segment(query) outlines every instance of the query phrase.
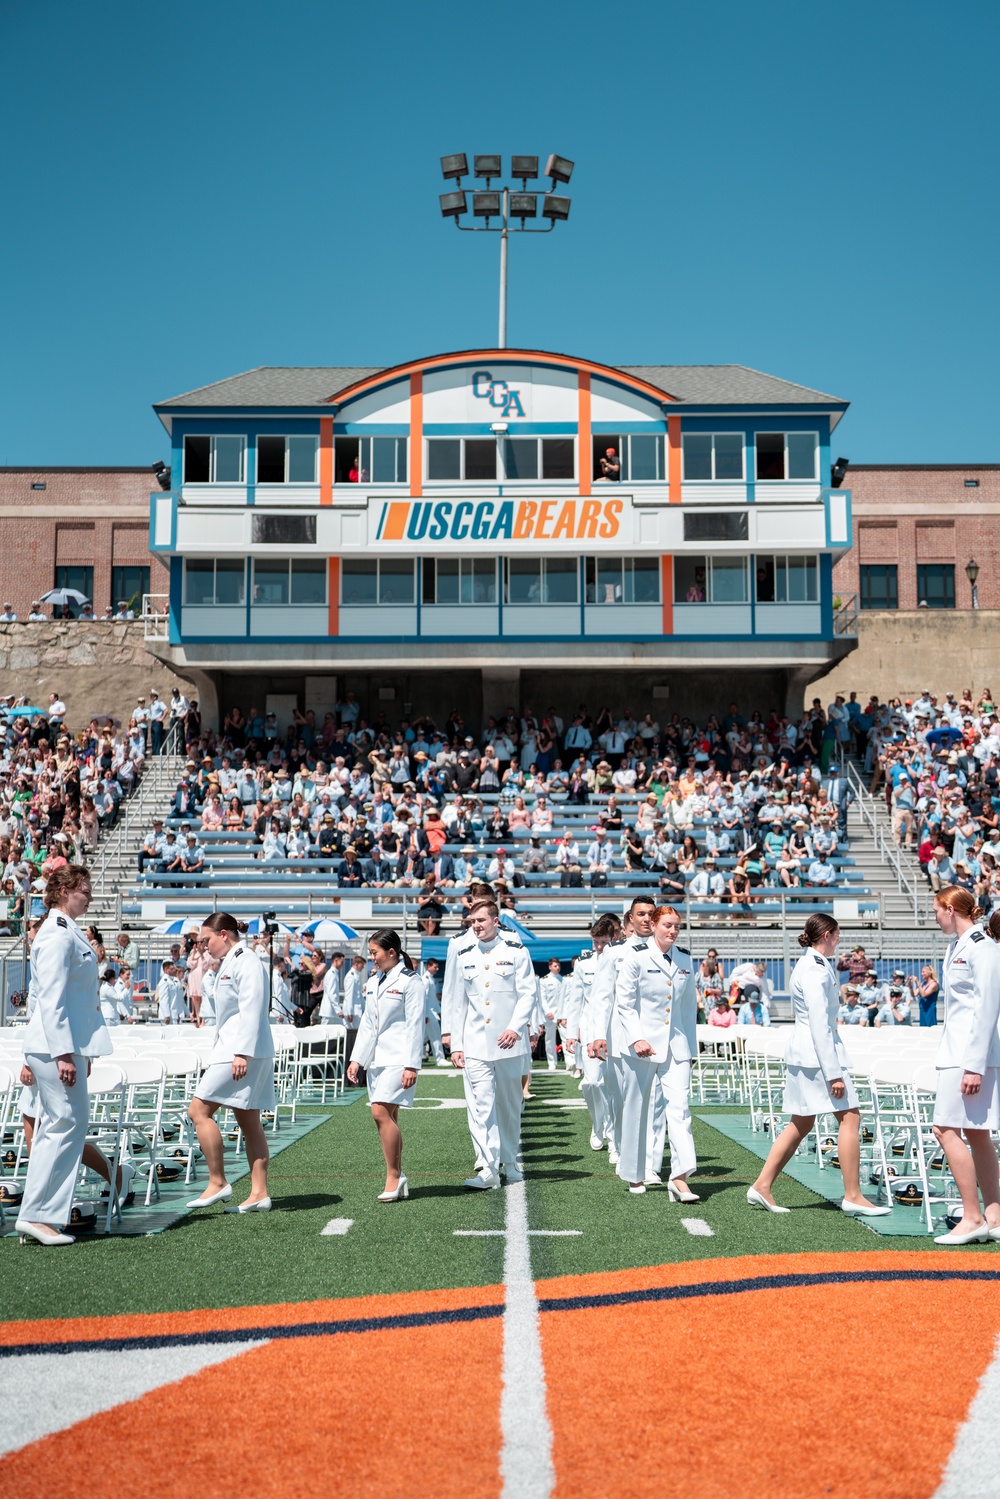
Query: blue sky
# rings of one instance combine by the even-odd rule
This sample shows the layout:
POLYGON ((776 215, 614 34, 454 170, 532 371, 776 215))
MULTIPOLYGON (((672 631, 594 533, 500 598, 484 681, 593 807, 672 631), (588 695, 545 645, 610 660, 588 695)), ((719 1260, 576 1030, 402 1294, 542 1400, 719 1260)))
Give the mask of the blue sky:
POLYGON ((576 160, 571 220, 547 237, 511 240, 509 343, 573 353, 612 363, 744 363, 852 400, 834 446, 857 462, 998 462, 998 179, 995 84, 1000 13, 995 3, 930 4, 923 0, 731 3, 462 3, 349 5, 337 0, 180 0, 0 0, 0 137, 5 141, 4 226, 0 234, 0 465, 135 464, 165 456, 166 443, 150 403, 260 364, 381 365, 436 351, 493 344, 496 338, 497 237, 460 234, 438 217, 439 155, 451 151, 556 152, 576 160))

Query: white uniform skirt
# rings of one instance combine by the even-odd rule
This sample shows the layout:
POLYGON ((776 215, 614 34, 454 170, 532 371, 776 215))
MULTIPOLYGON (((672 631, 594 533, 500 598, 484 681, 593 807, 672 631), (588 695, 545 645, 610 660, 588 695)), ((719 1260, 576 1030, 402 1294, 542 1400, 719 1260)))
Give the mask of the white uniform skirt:
POLYGON ((932 1123, 943 1127, 1000 1130, 1000 1087, 998 1083, 1000 1069, 992 1067, 986 1069, 979 1092, 970 1096, 962 1095, 960 1088, 965 1069, 958 1067, 938 1069, 937 1074, 937 1089, 932 1123))
POLYGON ((233 1080, 231 1062, 212 1063, 205 1070, 195 1090, 196 1097, 228 1107, 249 1110, 271 1110, 275 1106, 274 1061, 272 1057, 259 1058, 247 1058, 247 1073, 242 1079, 233 1080))
POLYGON ((859 1100, 852 1076, 845 1070, 843 1077, 845 1092, 841 1098, 834 1097, 820 1068, 808 1068, 792 1065, 787 1065, 784 1091, 783 1112, 803 1116, 814 1116, 821 1113, 838 1112, 859 1107, 859 1100))
POLYGON ((403 1069, 397 1066, 385 1066, 368 1069, 366 1074, 369 1103, 396 1105, 407 1108, 412 1106, 415 1088, 404 1089, 402 1085, 402 1075, 403 1069))

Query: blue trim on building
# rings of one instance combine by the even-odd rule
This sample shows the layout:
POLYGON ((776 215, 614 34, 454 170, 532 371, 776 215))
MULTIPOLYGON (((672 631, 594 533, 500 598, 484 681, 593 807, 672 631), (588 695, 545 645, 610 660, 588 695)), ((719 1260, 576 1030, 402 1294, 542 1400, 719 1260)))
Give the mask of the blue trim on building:
POLYGON ((183 557, 173 556, 170 560, 169 601, 169 643, 173 646, 183 643, 182 631, 183 557))
POLYGON ((373 437, 382 436, 409 437, 410 433, 409 423, 399 423, 339 422, 335 421, 333 429, 334 437, 341 436, 373 437))
POLYGON ((834 638, 833 619, 833 557, 828 554, 820 554, 819 567, 821 618, 824 638, 834 638))
POLYGON ((655 420, 645 421, 633 417, 619 422, 591 422, 591 432, 593 436, 610 435, 664 435, 667 430, 667 422, 655 420))
MULTIPOLYGON (((190 645, 249 643, 255 645, 290 645, 328 643, 332 638, 347 644, 380 644, 402 641, 421 644, 454 645, 459 636, 372 636, 349 635, 342 631, 336 638, 321 632, 313 636, 201 636, 186 636, 170 643, 190 645)), ((822 643, 835 639, 831 627, 828 634, 761 634, 751 637, 746 634, 689 635, 683 634, 664 635, 660 633, 647 635, 642 639, 654 642, 690 642, 698 644, 763 642, 822 643)), ((634 633, 627 634, 545 635, 545 643, 617 643, 625 641, 636 642, 634 633)), ((462 643, 483 644, 496 644, 500 636, 461 636, 462 643)), ((508 634, 501 637, 506 640, 528 642, 540 639, 537 634, 508 634)), ((372 670, 382 669, 378 663, 373 663, 372 670)), ((439 669, 441 663, 427 663, 439 669)))

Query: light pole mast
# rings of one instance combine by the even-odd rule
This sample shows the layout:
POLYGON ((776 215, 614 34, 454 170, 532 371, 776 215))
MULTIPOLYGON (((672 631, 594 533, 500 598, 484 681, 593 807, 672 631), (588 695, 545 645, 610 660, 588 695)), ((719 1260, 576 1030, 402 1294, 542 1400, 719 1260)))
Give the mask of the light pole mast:
POLYGON ((506 186, 502 194, 502 224, 500 242, 500 272, 498 348, 507 348, 507 288, 508 242, 509 190, 506 186))

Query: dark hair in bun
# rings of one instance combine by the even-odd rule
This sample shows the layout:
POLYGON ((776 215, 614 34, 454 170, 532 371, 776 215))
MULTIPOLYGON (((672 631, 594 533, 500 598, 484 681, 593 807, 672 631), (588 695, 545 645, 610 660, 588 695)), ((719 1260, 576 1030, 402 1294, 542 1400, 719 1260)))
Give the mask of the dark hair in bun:
POLYGON ((804 949, 815 947, 819 941, 833 932, 839 930, 839 924, 832 916, 822 913, 815 913, 808 918, 803 931, 797 938, 798 944, 804 949))

